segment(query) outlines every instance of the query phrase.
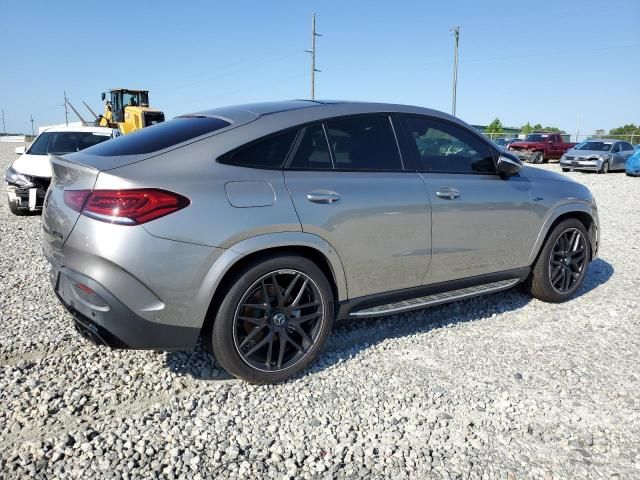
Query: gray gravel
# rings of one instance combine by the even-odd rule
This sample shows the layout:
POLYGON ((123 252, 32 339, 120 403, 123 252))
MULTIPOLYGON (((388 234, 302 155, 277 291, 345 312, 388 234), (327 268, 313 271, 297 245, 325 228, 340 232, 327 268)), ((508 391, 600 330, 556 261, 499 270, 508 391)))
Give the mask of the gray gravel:
MULTIPOLYGON (((639 289, 640 180, 621 175, 570 174, 590 187, 598 199, 603 232, 601 258, 594 263, 578 298, 561 305, 543 304, 515 290, 403 315, 339 324, 319 362, 301 377, 282 385, 259 387, 231 379, 202 351, 169 353, 113 351, 88 345, 74 332, 71 321, 52 293, 47 280, 47 266, 40 249, 40 216, 14 217, 7 210, 4 186, 0 191, 0 478, 361 478, 605 478, 640 478, 640 348, 639 289)), ((3 172, 13 158, 14 144, 0 144, 0 167, 3 172)), ((559 171, 557 164, 541 167, 559 171)))

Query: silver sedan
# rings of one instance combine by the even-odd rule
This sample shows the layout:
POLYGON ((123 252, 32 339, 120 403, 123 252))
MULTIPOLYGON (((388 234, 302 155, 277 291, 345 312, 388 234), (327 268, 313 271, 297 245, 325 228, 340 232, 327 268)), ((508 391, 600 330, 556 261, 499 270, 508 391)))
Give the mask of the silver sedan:
POLYGON ((584 171, 593 171, 606 174, 610 171, 624 171, 626 161, 630 155, 634 154, 634 148, 629 142, 612 139, 592 139, 579 144, 562 156, 560 160, 560 165, 563 171, 577 170, 584 171))

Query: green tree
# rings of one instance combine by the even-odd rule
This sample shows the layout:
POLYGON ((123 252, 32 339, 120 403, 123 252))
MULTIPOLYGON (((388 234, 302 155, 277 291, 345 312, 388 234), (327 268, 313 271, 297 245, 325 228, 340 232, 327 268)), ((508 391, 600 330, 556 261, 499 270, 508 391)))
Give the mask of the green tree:
POLYGON ((521 130, 522 134, 527 135, 533 132, 534 128, 534 126, 533 128, 528 120, 527 123, 521 126, 521 130))
POLYGON ((487 127, 486 133, 492 138, 496 135, 502 134, 503 130, 503 126, 500 120, 496 117, 487 127))
POLYGON ((626 124, 626 125, 609 130, 609 136, 615 138, 628 141, 631 143, 637 143, 640 138, 640 126, 633 124, 626 124))
POLYGON ((538 123, 534 125, 533 128, 536 131, 543 130, 542 124, 538 123))
POLYGON ((604 129, 597 129, 595 132, 595 133, 594 137, 598 138, 602 138, 604 137, 606 133, 604 129))

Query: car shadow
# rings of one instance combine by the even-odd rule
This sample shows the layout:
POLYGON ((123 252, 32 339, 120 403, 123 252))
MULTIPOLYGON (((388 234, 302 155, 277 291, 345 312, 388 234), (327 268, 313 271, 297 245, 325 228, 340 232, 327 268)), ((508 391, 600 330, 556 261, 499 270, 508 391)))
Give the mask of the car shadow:
MULTIPOLYGON (((533 300, 522 285, 509 290, 399 314, 361 319, 349 319, 336 322, 324 352, 319 357, 309 368, 294 378, 299 378, 310 373, 321 371, 385 340, 420 334, 439 328, 444 328, 462 323, 477 321, 499 314, 519 310, 533 300)), ((166 354, 166 365, 173 373, 192 377, 197 380, 226 381, 235 379, 218 365, 213 356, 199 343, 193 351, 174 351, 166 354)), ((589 265, 589 271, 584 283, 573 298, 579 298, 607 282, 614 273, 614 268, 605 260, 597 259, 589 265)))

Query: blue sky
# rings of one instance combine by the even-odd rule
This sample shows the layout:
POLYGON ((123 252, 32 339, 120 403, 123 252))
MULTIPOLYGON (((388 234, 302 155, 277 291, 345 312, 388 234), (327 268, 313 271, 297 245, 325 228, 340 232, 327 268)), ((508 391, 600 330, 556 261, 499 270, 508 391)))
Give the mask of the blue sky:
POLYGON ((453 40, 449 28, 461 24, 460 59, 457 116, 470 123, 488 123, 498 115, 505 125, 519 126, 527 121, 557 126, 573 134, 579 117, 581 134, 629 123, 640 123, 640 0, 579 0, 522 2, 485 0, 415 1, 326 1, 278 0, 111 2, 66 1, 62 2, 0 0, 0 43, 2 50, 0 81, 0 106, 4 109, 8 131, 30 131, 29 115, 33 114, 36 126, 64 121, 63 89, 77 108, 83 99, 95 109, 101 109, 100 92, 115 86, 150 89, 151 103, 169 116, 229 104, 267 100, 309 97, 309 57, 311 12, 317 12, 318 50, 317 98, 366 100, 415 104, 450 112, 453 40))

